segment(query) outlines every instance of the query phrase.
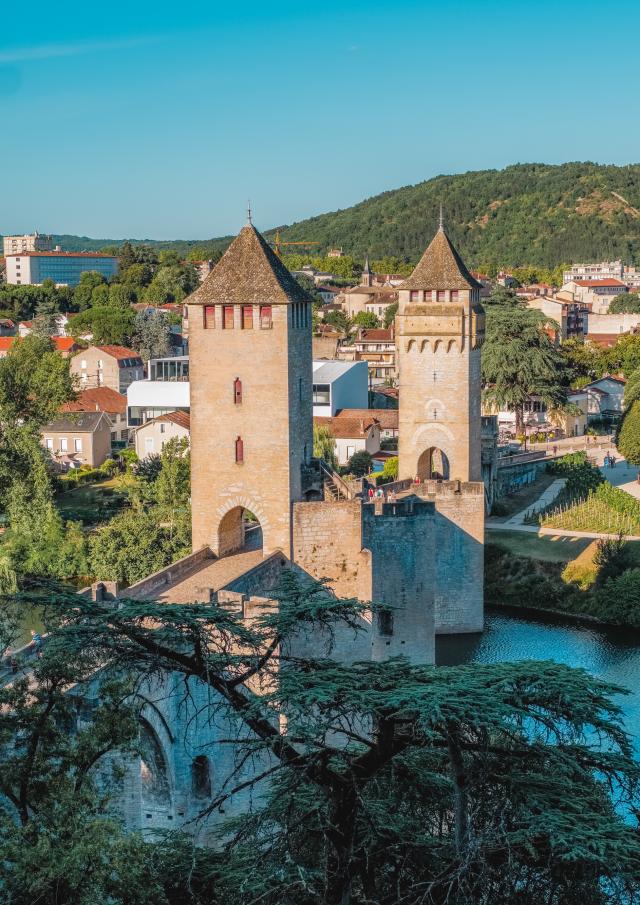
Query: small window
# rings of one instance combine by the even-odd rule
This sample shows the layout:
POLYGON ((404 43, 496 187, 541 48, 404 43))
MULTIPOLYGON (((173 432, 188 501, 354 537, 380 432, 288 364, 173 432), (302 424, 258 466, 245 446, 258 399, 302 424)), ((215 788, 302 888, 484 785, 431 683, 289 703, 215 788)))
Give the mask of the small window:
POLYGON ((223 329, 234 329, 234 306, 223 306, 223 329))
POLYGON ((102 369, 103 367, 103 361, 98 359, 97 364, 98 369, 102 369))
POLYGON ((393 613, 388 610, 382 610, 378 612, 378 626, 380 635, 391 636, 393 633, 393 613))
POLYGON ((253 329, 253 305, 245 305, 242 309, 242 325, 243 329, 253 329))
POLYGON ((260 307, 260 323, 261 329, 272 329, 272 306, 265 305, 260 307))
POLYGON ((437 302, 445 302, 446 300, 446 291, 442 290, 438 290, 437 293, 437 302))
POLYGON ((80 438, 74 438, 74 451, 77 452, 82 452, 82 439, 80 438))
POLYGON ((411 290, 410 293, 410 301, 413 302, 418 302, 419 300, 419 292, 415 290, 411 290))
POLYGON ((68 449, 68 439, 65 437, 60 439, 60 447, 61 451, 66 452, 68 449))
POLYGON ((204 309, 204 329, 211 329, 215 328, 215 307, 211 306, 206 306, 204 309))
POLYGON ((53 439, 51 438, 45 438, 45 445, 48 450, 52 450, 53 448, 53 439))
POLYGON ((244 460, 244 451, 242 437, 238 436, 235 442, 235 459, 236 463, 242 463, 244 460))
POLYGON ((457 302, 459 299, 459 291, 457 290, 452 290, 450 294, 450 300, 453 302, 457 302))
POLYGON ((160 433, 163 434, 166 432, 166 424, 162 423, 160 425, 160 433))
POLYGON ((212 790, 211 781, 211 772, 208 758, 204 755, 199 755, 193 760, 191 769, 192 783, 192 793, 195 798, 210 798, 212 790))
POLYGON ((424 301, 428 303, 432 301, 432 290, 428 290, 424 292, 424 301))
POLYGON ((241 404, 243 398, 242 381, 237 377, 234 381, 234 404, 241 404))
POLYGON ((87 367, 87 361, 85 360, 81 360, 81 367, 82 369, 86 369, 87 367))

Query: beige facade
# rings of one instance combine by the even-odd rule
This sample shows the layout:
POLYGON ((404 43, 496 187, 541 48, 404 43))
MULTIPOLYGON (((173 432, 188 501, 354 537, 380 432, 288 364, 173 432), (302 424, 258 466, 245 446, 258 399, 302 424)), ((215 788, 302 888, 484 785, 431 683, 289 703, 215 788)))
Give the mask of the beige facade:
POLYGON ((135 429, 135 452, 141 460, 151 455, 161 454, 166 443, 173 439, 190 439, 190 419, 189 414, 182 412, 173 412, 150 420, 141 426, 135 429))
POLYGON ((71 358, 70 371, 78 377, 80 389, 99 387, 109 387, 119 393, 126 393, 127 388, 133 381, 144 379, 144 368, 142 360, 136 351, 115 345, 105 345, 103 346, 92 346, 78 353, 71 358))
POLYGON ((87 413, 67 414, 42 428, 41 435, 42 444, 49 452, 54 460, 64 467, 78 467, 82 465, 98 467, 111 455, 111 434, 112 426, 109 418, 106 414, 97 412, 87 413))
POLYGON ((444 231, 440 229, 411 276, 399 288, 400 305, 396 321, 396 330, 399 376, 399 476, 404 479, 418 475, 422 480, 433 477, 473 482, 481 480, 481 347, 484 335, 484 313, 479 300, 480 286, 464 267, 444 231))
POLYGON ((190 337, 193 548, 208 544, 217 555, 243 546, 243 511, 252 512, 261 524, 265 554, 278 549, 291 556, 291 502, 302 499, 302 466, 312 455, 312 404, 311 301, 252 225, 246 225, 205 282, 187 299, 190 337))
POLYGON ((53 247, 51 235, 41 235, 37 233, 32 234, 8 236, 3 237, 3 253, 5 257, 12 255, 28 252, 51 251, 53 247))

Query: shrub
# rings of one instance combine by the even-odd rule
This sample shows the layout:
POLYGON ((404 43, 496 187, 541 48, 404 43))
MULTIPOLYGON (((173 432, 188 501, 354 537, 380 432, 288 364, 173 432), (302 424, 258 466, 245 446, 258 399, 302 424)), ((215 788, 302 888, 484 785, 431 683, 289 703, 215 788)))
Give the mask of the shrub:
POLYGON ((372 464, 372 457, 370 453, 365 450, 359 450, 352 455, 347 464, 347 469, 357 477, 362 477, 370 472, 372 464))
POLYGON ((618 449, 627 461, 634 465, 640 465, 640 401, 635 401, 626 411, 620 427, 617 441, 618 449))
POLYGON ((598 542, 594 541, 574 560, 567 564, 562 573, 562 578, 565 583, 577 585, 582 590, 586 590, 595 584, 598 574, 598 564, 594 561, 598 551, 598 542))
POLYGON ((607 580, 596 596, 597 606, 600 618, 617 623, 640 627, 640 569, 635 568, 626 571, 614 579, 607 580))

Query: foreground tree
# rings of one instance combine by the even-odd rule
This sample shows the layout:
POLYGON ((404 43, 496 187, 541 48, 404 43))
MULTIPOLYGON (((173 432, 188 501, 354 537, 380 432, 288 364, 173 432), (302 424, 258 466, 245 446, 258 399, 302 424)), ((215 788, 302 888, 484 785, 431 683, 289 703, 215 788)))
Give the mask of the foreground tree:
POLYGON ((640 401, 633 401, 631 405, 626 410, 618 433, 617 444, 618 449, 622 456, 630 463, 637 466, 640 465, 640 401))
POLYGON ((47 650, 88 669, 110 657, 133 675, 168 669, 210 686, 212 714, 225 712, 235 725, 238 773, 219 788, 202 815, 215 812, 242 789, 255 786, 254 807, 236 825, 219 830, 225 851, 216 864, 209 901, 282 905, 449 902, 458 905, 501 903, 511 905, 632 903, 640 892, 640 845, 635 820, 637 771, 612 693, 619 691, 581 672, 546 662, 440 668, 416 666, 403 659, 345 664, 331 660, 333 638, 355 638, 367 614, 360 603, 333 599, 319 583, 301 584, 292 572, 285 572, 275 606, 249 622, 217 604, 178 606, 122 599, 118 608, 60 595, 56 603, 61 626, 47 650), (298 651, 295 640, 308 632, 316 633, 315 653, 298 651), (262 766, 253 772, 246 767, 253 759, 262 766))

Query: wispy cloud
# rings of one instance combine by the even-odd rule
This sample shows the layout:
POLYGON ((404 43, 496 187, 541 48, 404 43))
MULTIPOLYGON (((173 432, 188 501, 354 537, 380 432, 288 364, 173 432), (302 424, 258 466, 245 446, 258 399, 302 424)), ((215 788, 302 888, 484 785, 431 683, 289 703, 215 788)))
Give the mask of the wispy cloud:
POLYGON ((142 45, 152 44, 162 40, 160 36, 145 36, 109 41, 89 41, 61 44, 39 45, 0 51, 0 65, 12 64, 40 60, 90 54, 138 47, 142 45))

